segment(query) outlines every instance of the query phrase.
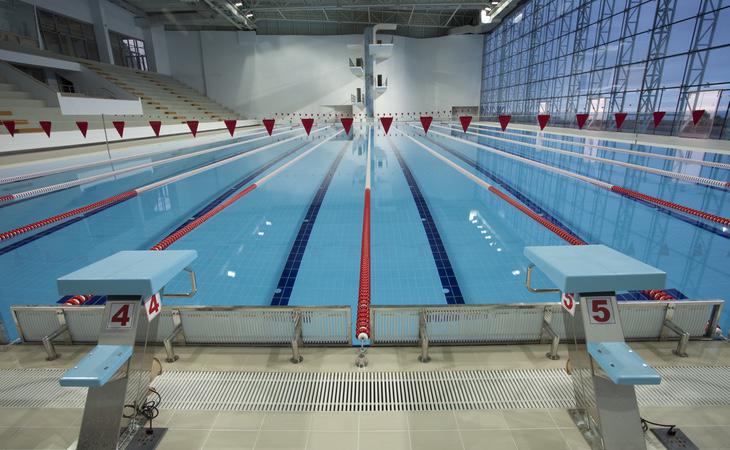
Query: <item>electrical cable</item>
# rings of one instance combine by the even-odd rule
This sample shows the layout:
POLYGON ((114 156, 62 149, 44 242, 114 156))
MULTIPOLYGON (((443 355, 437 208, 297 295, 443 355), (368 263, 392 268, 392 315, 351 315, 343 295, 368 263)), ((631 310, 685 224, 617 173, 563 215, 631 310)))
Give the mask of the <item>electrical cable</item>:
POLYGON ((676 425, 662 424, 646 420, 645 418, 640 418, 643 432, 647 432, 649 428, 649 424, 654 425, 659 427, 668 428, 667 434, 670 436, 676 435, 676 431, 675 429, 676 425))

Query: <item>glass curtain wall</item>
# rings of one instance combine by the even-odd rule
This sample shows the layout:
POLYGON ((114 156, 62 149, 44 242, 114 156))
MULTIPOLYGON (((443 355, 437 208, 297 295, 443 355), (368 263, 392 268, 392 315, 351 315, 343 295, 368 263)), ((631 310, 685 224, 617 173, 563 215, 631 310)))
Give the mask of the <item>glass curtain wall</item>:
POLYGON ((615 113, 628 113, 620 131, 696 137, 729 139, 730 67, 730 0, 532 0, 514 11, 490 34, 485 34, 480 111, 483 120, 492 120, 501 114, 511 114, 513 122, 536 123, 536 114, 551 114, 550 125, 577 127, 575 114, 586 113, 590 116, 585 128, 616 131, 615 113), (664 116, 658 126, 654 126, 654 112, 663 112, 664 116), (693 124, 693 111, 704 110, 697 124, 693 124))

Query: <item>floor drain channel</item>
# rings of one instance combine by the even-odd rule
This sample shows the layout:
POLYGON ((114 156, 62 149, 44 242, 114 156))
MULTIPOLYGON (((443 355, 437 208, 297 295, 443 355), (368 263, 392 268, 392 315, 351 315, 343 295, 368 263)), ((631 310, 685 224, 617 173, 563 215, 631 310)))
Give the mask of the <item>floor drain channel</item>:
MULTIPOLYGON (((572 381, 561 369, 532 370, 381 372, 241 372, 219 371, 167 371, 155 379, 153 385, 163 396, 162 408, 182 410, 250 411, 417 411, 501 409, 574 408, 572 381)), ((730 367, 687 367, 657 367, 663 379, 659 386, 640 386, 636 391, 640 405, 660 407, 684 406, 693 407, 730 405, 730 378, 726 375, 730 367)), ((60 388, 57 381, 64 371, 59 369, 0 369, 0 407, 32 408, 36 407, 57 408, 82 407, 85 399, 85 388, 60 388)))

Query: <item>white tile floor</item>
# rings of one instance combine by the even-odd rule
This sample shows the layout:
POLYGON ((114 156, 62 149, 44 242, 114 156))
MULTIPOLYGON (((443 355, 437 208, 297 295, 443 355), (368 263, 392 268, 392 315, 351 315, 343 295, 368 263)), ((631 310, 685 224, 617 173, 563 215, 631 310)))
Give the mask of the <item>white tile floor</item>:
MULTIPOLYGON (((439 450, 455 449, 538 450, 589 449, 565 410, 505 410, 438 412, 381 412, 257 413, 165 410, 163 402, 162 412, 154 425, 167 427, 168 431, 159 448, 176 450, 210 448, 268 449, 439 450)), ((551 361, 544 357, 547 347, 543 345, 460 347, 436 347, 432 349, 432 363, 422 364, 417 361, 418 350, 414 348, 374 348, 369 353, 370 365, 364 370, 417 370, 547 368, 563 367, 565 360, 551 361)), ((319 371, 356 369, 353 365, 355 350, 351 348, 333 349, 304 348, 305 362, 296 366, 289 363, 289 350, 284 348, 194 347, 177 347, 180 360, 173 364, 164 364, 165 369, 196 370, 294 370, 319 371)), ((81 410, 21 409, 0 409, 0 449, 52 448, 65 449, 76 440, 81 418, 81 410)), ((644 408, 641 413, 650 420, 665 423, 677 423, 702 450, 730 449, 730 405, 726 407, 700 408, 644 408)), ((652 365, 728 365, 730 361, 730 345, 723 342, 692 342, 689 347, 690 358, 678 358, 671 354, 673 343, 635 343, 631 344, 652 365)), ((60 359, 47 363, 42 346, 20 345, 0 353, 0 370, 6 368, 68 367, 84 354, 89 346, 59 347, 60 359)), ((652 435, 647 435, 649 449, 662 448, 652 435)), ((165 354, 161 348, 154 348, 160 358, 165 354)))

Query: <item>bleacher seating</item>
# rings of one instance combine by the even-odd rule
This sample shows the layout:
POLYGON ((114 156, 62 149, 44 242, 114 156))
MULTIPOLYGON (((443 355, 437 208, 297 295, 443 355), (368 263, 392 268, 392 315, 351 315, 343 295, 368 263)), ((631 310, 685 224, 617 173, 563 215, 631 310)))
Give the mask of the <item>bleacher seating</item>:
MULTIPOLYGON (((191 120, 206 122, 239 118, 238 114, 213 101, 194 89, 169 76, 151 72, 140 71, 118 66, 70 57, 34 48, 16 46, 15 43, 0 42, 0 48, 81 63, 95 73, 118 86, 132 95, 141 98, 144 115, 130 116, 105 116, 108 128, 111 121, 124 121, 127 126, 148 126, 150 120, 158 120, 165 124, 179 124, 191 120)), ((47 105, 45 101, 34 97, 33 92, 21 91, 19 87, 0 78, 0 121, 11 120, 15 122, 16 133, 43 133, 38 121, 51 121, 53 131, 76 130, 76 121, 87 121, 90 129, 98 129, 102 127, 101 117, 62 115, 59 107, 47 105)), ((83 95, 84 86, 77 86, 78 93, 63 93, 63 95, 83 95)), ((0 132, 5 133, 4 129, 0 126, 0 132)))

